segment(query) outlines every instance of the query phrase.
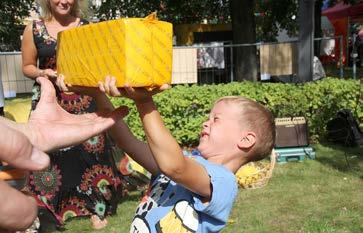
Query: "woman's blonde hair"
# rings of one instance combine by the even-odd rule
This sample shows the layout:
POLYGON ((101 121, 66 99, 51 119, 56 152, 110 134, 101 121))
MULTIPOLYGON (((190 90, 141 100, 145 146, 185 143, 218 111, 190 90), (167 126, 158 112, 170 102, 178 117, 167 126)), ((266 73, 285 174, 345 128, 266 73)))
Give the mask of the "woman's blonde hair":
MULTIPOLYGON (((75 17, 87 17, 89 14, 90 13, 88 5, 88 0, 74 0, 74 4, 71 10, 71 12, 70 14, 75 17)), ((52 9, 51 10, 50 0, 37 0, 37 3, 40 5, 41 9, 41 17, 46 20, 50 20, 53 16, 52 9)))

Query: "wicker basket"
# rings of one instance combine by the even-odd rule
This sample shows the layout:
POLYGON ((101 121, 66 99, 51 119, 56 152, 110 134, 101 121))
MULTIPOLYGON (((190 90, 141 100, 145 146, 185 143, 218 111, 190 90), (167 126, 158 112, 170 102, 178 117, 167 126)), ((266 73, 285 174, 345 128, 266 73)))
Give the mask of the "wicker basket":
POLYGON ((270 156, 270 163, 266 164, 267 163, 257 162, 251 162, 243 166, 238 170, 236 174, 236 178, 240 188, 247 189, 254 189, 264 187, 272 176, 273 170, 275 166, 276 160, 276 154, 274 150, 273 150, 270 156))

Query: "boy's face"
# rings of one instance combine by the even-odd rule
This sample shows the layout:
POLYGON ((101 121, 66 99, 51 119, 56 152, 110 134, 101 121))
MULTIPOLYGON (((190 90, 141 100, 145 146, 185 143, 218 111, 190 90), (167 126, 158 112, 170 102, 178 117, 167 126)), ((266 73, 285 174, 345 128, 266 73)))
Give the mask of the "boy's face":
POLYGON ((227 103, 222 101, 217 103, 210 112, 209 119, 203 123, 203 128, 200 136, 200 140, 198 148, 204 158, 208 159, 215 156, 227 154, 234 153, 238 150, 238 143, 242 136, 242 131, 240 125, 240 110, 238 105, 231 103, 227 103))

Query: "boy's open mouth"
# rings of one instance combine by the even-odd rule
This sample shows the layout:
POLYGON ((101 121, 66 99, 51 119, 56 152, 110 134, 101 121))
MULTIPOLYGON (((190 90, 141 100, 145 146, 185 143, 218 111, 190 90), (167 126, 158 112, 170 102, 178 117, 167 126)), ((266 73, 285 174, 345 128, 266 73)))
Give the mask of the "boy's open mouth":
POLYGON ((209 134, 208 133, 203 131, 202 133, 201 131, 200 137, 208 136, 209 134))

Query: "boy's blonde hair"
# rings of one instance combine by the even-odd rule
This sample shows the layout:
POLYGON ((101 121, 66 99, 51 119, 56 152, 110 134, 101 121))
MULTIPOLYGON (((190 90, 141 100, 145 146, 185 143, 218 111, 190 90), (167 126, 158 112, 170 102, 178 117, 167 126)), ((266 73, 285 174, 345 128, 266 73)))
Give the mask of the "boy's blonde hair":
MULTIPOLYGON (((74 3, 74 4, 71 10, 71 15, 75 17, 86 17, 89 15, 88 0, 75 0, 74 3)), ((42 10, 41 11, 41 17, 45 20, 49 20, 53 17, 52 8, 51 10, 50 0, 37 0, 37 2, 40 6, 42 10)))
POLYGON ((222 102, 240 105, 240 124, 244 130, 248 130, 253 131, 256 135, 256 142, 248 156, 250 161, 255 161, 260 160, 264 158, 270 154, 274 146, 276 133, 275 128, 274 118, 271 112, 266 108, 262 105, 257 102, 244 97, 238 96, 228 96, 218 99, 215 104, 222 102))

